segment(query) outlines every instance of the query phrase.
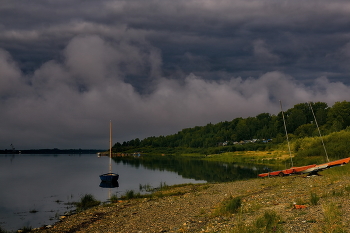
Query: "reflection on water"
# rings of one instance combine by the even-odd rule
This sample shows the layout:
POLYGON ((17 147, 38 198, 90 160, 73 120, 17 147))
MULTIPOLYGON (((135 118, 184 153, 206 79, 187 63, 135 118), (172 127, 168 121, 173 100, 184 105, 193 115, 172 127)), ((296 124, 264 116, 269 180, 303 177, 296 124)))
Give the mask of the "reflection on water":
POLYGON ((99 187, 104 188, 114 188, 119 187, 119 185, 118 181, 113 181, 111 182, 100 182, 100 183, 99 187))
POLYGON ((266 167, 252 164, 225 163, 221 162, 214 162, 184 158, 178 158, 174 156, 166 156, 149 157, 145 156, 140 158, 128 157, 117 157, 113 158, 116 163, 121 164, 128 164, 137 168, 141 166, 151 170, 163 170, 175 172, 185 178, 189 178, 199 180, 204 180, 208 182, 225 182, 248 179, 251 178, 256 178, 258 174, 264 172, 266 167))

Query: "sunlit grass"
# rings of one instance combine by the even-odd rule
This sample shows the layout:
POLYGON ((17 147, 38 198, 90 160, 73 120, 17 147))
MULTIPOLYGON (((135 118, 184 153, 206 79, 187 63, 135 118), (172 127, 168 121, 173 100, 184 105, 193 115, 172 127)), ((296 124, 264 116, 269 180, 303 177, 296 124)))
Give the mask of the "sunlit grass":
POLYGON ((331 202, 323 206, 324 218, 324 224, 320 227, 322 228, 322 232, 328 233, 339 232, 348 232, 344 227, 342 223, 342 212, 340 208, 336 204, 331 202))

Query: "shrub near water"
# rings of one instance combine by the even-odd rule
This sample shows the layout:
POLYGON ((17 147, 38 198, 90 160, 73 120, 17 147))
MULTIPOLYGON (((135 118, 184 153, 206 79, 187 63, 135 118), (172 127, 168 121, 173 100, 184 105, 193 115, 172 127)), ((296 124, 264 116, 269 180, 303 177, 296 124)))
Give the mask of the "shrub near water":
POLYGON ((85 194, 81 199, 80 202, 77 202, 76 205, 78 211, 87 210, 85 209, 91 208, 100 204, 100 201, 96 200, 93 195, 89 194, 85 194))
POLYGON ((237 197, 233 198, 232 197, 224 203, 224 211, 226 212, 233 213, 237 213, 240 207, 241 207, 241 203, 242 203, 241 197, 237 197))

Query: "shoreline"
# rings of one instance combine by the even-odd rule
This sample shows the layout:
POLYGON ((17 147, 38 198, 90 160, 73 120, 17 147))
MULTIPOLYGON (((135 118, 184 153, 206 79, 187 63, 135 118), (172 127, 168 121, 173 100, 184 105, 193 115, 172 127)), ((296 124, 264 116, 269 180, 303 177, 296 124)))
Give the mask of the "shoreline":
POLYGON ((48 229, 36 229, 31 232, 49 233, 56 232, 194 232, 246 232, 250 229, 258 229, 257 221, 263 218, 266 213, 272 213, 277 217, 276 229, 284 229, 280 232, 319 232, 330 227, 329 224, 340 229, 350 229, 350 202, 348 198, 350 194, 350 179, 349 175, 336 176, 327 174, 326 175, 307 178, 300 176, 261 178, 224 183, 202 184, 191 184, 179 187, 174 187, 166 191, 158 191, 157 196, 127 200, 111 204, 98 206, 64 218, 48 229), (222 206, 232 197, 241 197, 242 204, 237 213, 222 212, 222 206), (312 204, 312 194, 316 195, 319 199, 316 204, 312 204), (333 212, 342 213, 333 219, 329 220, 333 212))

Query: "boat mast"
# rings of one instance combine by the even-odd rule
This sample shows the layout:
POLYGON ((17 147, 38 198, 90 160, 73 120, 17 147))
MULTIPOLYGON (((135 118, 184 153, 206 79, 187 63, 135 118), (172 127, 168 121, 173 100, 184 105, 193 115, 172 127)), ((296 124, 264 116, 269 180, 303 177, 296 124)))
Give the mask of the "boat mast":
POLYGON ((109 158, 110 156, 109 167, 109 173, 113 172, 112 171, 111 159, 112 155, 112 123, 110 119, 110 141, 109 139, 110 145, 110 154, 109 158))
POLYGON ((284 114, 282 107, 282 104, 280 99, 280 105, 283 119, 285 131, 288 145, 290 157, 291 163, 292 168, 294 166, 293 163, 291 151, 289 140, 287 130, 285 119, 284 114))
POLYGON ((322 143, 325 153, 327 161, 330 162, 328 156, 325 145, 323 139, 323 138, 320 131, 315 115, 313 109, 311 105, 311 102, 308 102, 309 105, 313 115, 318 131, 321 139, 322 143))

